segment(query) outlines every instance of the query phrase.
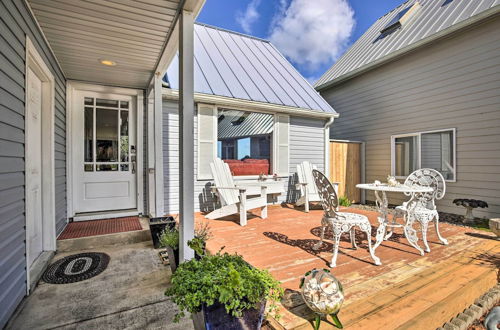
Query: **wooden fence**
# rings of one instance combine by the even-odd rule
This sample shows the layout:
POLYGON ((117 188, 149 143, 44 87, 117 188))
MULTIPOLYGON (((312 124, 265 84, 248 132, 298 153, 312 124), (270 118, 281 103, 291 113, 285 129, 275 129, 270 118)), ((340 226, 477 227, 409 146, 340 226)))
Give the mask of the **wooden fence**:
POLYGON ((339 182, 338 191, 339 189, 339 197, 345 196, 355 203, 364 202, 364 197, 360 189, 356 188, 356 185, 364 181, 364 143, 360 142, 349 141, 331 140, 330 143, 330 168, 329 179, 333 182, 339 182))

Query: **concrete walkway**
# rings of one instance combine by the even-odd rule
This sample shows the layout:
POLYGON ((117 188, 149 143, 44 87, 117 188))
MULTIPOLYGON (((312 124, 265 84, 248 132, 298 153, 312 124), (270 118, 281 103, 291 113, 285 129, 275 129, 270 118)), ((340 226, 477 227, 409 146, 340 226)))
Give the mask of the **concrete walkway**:
MULTIPOLYGON (((32 295, 26 299, 20 312, 10 324, 8 329, 166 329, 181 329, 185 330, 193 328, 191 319, 187 318, 176 324, 172 322, 173 317, 177 310, 176 306, 163 293, 168 286, 171 274, 169 267, 162 264, 150 242, 145 242, 120 246, 113 246, 88 250, 107 253, 111 258, 107 270, 95 277, 78 283, 54 285, 41 281, 32 295)), ((58 254, 55 259, 69 255, 84 252, 84 250, 58 254)))

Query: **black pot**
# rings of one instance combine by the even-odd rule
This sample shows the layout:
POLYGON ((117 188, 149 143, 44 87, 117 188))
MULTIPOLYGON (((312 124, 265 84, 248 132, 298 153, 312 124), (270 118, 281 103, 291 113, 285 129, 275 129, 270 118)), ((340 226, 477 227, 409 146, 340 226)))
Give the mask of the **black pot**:
POLYGON ((166 217, 162 217, 150 218, 149 221, 149 225, 152 238, 154 247, 156 249, 160 247, 159 238, 161 234, 165 229, 168 225, 168 228, 174 228, 175 224, 174 218, 170 216, 166 217))
POLYGON ((255 308, 244 310, 241 317, 235 317, 230 314, 227 314, 224 305, 219 303, 209 306, 203 306, 201 311, 193 315, 193 322, 196 330, 255 330, 260 329, 263 321, 266 302, 264 301, 255 305, 255 308))
POLYGON ((166 249, 168 254, 169 262, 171 269, 172 273, 174 273, 176 269, 179 264, 179 249, 173 249, 169 246, 167 246, 166 249))

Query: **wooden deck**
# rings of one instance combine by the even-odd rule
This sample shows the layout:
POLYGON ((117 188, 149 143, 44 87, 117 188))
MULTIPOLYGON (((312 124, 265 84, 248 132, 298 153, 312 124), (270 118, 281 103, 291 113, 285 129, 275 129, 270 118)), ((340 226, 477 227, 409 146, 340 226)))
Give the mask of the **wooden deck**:
MULTIPOLYGON (((339 316, 347 329, 435 329, 464 309, 483 293, 497 283, 500 254, 500 244, 487 233, 443 223, 441 227, 441 234, 450 241, 448 246, 441 245, 431 228, 428 237, 431 252, 422 257, 408 243, 400 232, 381 244, 375 253, 381 258, 382 266, 374 266, 366 248, 366 239, 360 231, 357 236, 358 250, 351 249, 347 236, 343 238, 336 265, 331 271, 343 284, 346 296, 346 300, 339 316)), ((319 239, 320 220, 323 211, 316 209, 307 214, 290 206, 275 206, 269 208, 269 218, 264 220, 256 216, 250 216, 246 227, 239 226, 237 216, 219 220, 209 220, 214 237, 208 243, 207 248, 212 254, 224 247, 224 251, 240 254, 255 267, 267 269, 281 282, 286 291, 282 304, 280 320, 270 319, 271 326, 277 329, 312 329, 310 321, 312 315, 303 302, 298 291, 300 279, 311 268, 327 268, 332 255, 331 233, 327 233, 326 242, 318 252, 311 248, 319 239)), ((366 214, 372 223, 376 224, 376 213, 354 209, 348 211, 366 214)), ((324 322, 324 329, 334 327, 324 322)), ((198 214, 198 222, 204 217, 198 214)))

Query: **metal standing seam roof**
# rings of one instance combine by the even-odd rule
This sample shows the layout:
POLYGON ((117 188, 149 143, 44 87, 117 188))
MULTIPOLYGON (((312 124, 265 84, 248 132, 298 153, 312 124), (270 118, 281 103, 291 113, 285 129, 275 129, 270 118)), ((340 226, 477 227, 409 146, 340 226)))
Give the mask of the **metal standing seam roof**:
POLYGON ((224 110, 223 113, 219 112, 219 116, 221 118, 218 123, 218 139, 224 139, 246 137, 264 135, 272 133, 273 129, 273 115, 265 113, 260 113, 254 112, 246 113, 247 115, 242 122, 238 124, 234 123, 246 112, 234 110, 224 110), (225 115, 222 119, 221 115, 225 115))
POLYGON ((376 21, 351 47, 314 85, 320 89, 333 80, 337 80, 355 70, 367 68, 375 61, 388 57, 393 53, 408 47, 448 28, 483 12, 500 4, 500 0, 418 0, 421 6, 417 13, 413 16, 407 24, 382 38, 380 31, 400 12, 412 6, 417 0, 408 0, 376 21))
MULTIPOLYGON (((200 93, 294 107, 311 110, 327 112, 335 114, 334 110, 305 79, 283 56, 269 41, 203 24, 196 23, 194 27, 194 88, 196 93, 200 93)), ((168 69, 165 77, 172 89, 179 89, 178 72, 178 55, 173 60, 168 69)))

